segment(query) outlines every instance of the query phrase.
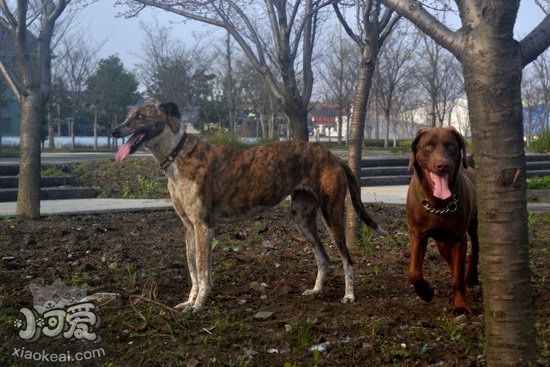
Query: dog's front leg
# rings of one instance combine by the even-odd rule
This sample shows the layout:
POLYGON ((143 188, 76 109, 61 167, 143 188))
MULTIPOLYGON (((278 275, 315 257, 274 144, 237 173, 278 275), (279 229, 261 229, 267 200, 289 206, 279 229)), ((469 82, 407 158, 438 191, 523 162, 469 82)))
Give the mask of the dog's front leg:
POLYGON ((206 223, 199 223, 194 225, 195 231, 196 257, 195 255, 197 274, 198 291, 193 308, 193 312, 196 312, 202 309, 211 290, 211 255, 212 235, 213 231, 206 223))
POLYGON ((196 264, 196 248, 194 228, 191 223, 187 220, 183 220, 186 228, 186 253, 187 263, 192 285, 187 301, 179 304, 175 306, 176 309, 180 309, 183 311, 188 311, 192 309, 198 292, 198 280, 196 264))
POLYGON ((433 298, 434 292, 433 288, 430 285, 424 278, 422 269, 427 245, 428 239, 410 231, 410 261, 408 277, 410 281, 413 285, 418 296, 423 300, 427 302, 431 302, 433 298))

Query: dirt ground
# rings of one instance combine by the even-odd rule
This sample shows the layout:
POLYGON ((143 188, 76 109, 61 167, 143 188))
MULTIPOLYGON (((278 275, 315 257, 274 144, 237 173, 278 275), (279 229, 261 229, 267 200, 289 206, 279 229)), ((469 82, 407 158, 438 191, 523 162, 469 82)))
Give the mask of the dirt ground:
MULTIPOLYGON (((344 293, 342 267, 336 252, 323 230, 323 238, 333 259, 324 292, 318 297, 301 296, 302 292, 313 285, 316 269, 313 255, 292 225, 284 203, 268 215, 242 224, 220 226, 215 233, 213 266, 214 272, 214 288, 205 311, 198 314, 173 313, 162 305, 173 306, 186 299, 189 286, 183 239, 184 231, 174 211, 164 211, 75 216, 52 216, 40 221, 18 222, 5 218, 0 224, 0 300, 0 366, 26 365, 19 360, 12 359, 9 345, 18 337, 12 323, 18 317, 20 307, 32 307, 32 296, 28 286, 31 282, 49 284, 58 278, 70 285, 85 288, 89 294, 100 292, 116 292, 122 295, 121 299, 100 307, 97 313, 102 321, 97 331, 106 355, 88 364, 103 366, 343 366, 484 366, 483 314, 480 287, 468 291, 473 313, 466 319, 454 319, 450 312, 450 276, 446 266, 432 244, 426 260, 425 273, 436 289, 434 301, 428 305, 416 297, 406 278, 408 255, 404 208, 400 206, 368 206, 376 220, 393 235, 387 238, 365 234, 366 243, 353 250, 357 302, 350 305, 339 302, 344 293), (157 285, 155 302, 142 301, 131 306, 132 295, 155 296, 150 285, 157 285)), ((531 256, 540 360, 541 366, 550 362, 550 216, 546 214, 530 215, 531 256)), ((28 345, 68 346, 70 341, 41 339, 28 345)))

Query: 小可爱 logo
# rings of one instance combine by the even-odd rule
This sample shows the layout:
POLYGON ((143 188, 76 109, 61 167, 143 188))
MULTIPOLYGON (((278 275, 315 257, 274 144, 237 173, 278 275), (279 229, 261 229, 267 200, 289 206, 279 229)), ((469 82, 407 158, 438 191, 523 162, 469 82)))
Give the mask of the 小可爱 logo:
POLYGON ((19 309, 24 318, 19 318, 14 321, 14 326, 18 331, 19 337, 27 341, 36 340, 42 336, 51 338, 62 337, 69 340, 83 340, 97 342, 101 340, 95 331, 100 323, 99 317, 94 313, 95 305, 86 299, 86 291, 77 287, 69 287, 58 278, 52 285, 38 286, 32 283, 30 287, 33 297, 33 307, 19 309))

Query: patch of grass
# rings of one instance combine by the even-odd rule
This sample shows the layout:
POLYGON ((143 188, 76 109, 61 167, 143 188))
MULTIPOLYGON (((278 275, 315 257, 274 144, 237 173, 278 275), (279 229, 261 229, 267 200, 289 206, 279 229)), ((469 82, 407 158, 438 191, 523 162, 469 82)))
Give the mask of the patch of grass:
POLYGON ((543 153, 550 152, 550 132, 544 132, 537 137, 532 140, 529 146, 529 148, 536 152, 543 153))
POLYGON ((300 322, 292 325, 286 326, 286 332, 292 336, 293 342, 293 346, 299 348, 305 348, 309 347, 315 343, 316 339, 312 329, 314 325, 314 322, 308 318, 305 322, 300 322))
POLYGON ((263 220, 259 219, 254 222, 254 227, 255 231, 259 234, 265 232, 267 229, 267 223, 263 220))
POLYGON ((131 264, 130 264, 123 268, 119 267, 115 268, 114 280, 115 278, 115 284, 121 288, 131 288, 131 289, 135 288, 137 281, 138 274, 136 268, 131 264))
POLYGON ((209 129, 204 135, 204 139, 210 144, 229 146, 235 147, 242 148, 248 147, 248 145, 242 142, 234 135, 226 129, 219 127, 209 129))
POLYGON ((65 175, 65 174, 61 168, 57 166, 45 166, 47 167, 42 167, 41 176, 44 177, 49 177, 56 176, 56 177, 65 175))
POLYGON ((530 189, 539 189, 550 190, 550 176, 545 176, 541 177, 534 177, 527 180, 527 188, 530 189))
POLYGON ((89 289, 89 285, 92 279, 92 277, 89 273, 85 272, 82 272, 78 273, 74 273, 67 281, 67 285, 73 286, 74 287, 78 287, 85 290, 89 289))
POLYGON ((458 322, 452 318, 446 315, 444 315, 437 318, 440 327, 449 337, 451 341, 455 342, 460 345, 464 353, 468 353, 472 347, 472 343, 463 336, 463 331, 467 324, 465 323, 458 322))
POLYGON ((382 353, 383 353, 392 361, 399 361, 408 358, 410 354, 409 350, 405 348, 398 343, 391 341, 384 341, 380 348, 382 353))
POLYGON ((360 250, 365 256, 366 257, 370 257, 372 253, 373 247, 372 242, 373 244, 373 239, 375 235, 373 231, 367 226, 366 225, 362 225, 360 229, 360 233, 358 241, 358 247, 360 250))
POLYGON ((102 160, 87 161, 76 164, 70 169, 70 173, 77 177, 82 185, 95 188, 98 192, 100 197, 117 198, 148 199, 168 197, 168 192, 166 184, 166 178, 160 173, 158 164, 153 160, 149 158, 131 158, 119 164, 112 159, 102 160))
POLYGON ((528 224, 530 225, 545 224, 550 224, 550 213, 530 213, 528 216, 528 224))
POLYGON ((20 153, 18 148, 10 148, 2 147, 4 148, 0 148, 0 157, 4 157, 8 158, 19 157, 20 153))

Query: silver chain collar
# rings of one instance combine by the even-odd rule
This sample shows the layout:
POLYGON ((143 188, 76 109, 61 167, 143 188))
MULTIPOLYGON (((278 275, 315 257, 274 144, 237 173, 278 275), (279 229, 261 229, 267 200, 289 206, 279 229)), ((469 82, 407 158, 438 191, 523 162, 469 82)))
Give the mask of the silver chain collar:
POLYGON ((428 199, 423 199, 422 202, 424 208, 428 211, 435 214, 449 214, 453 213, 457 210, 458 206, 458 198, 456 194, 453 194, 453 195, 450 202, 443 208, 432 208, 429 204, 427 200, 428 199))

